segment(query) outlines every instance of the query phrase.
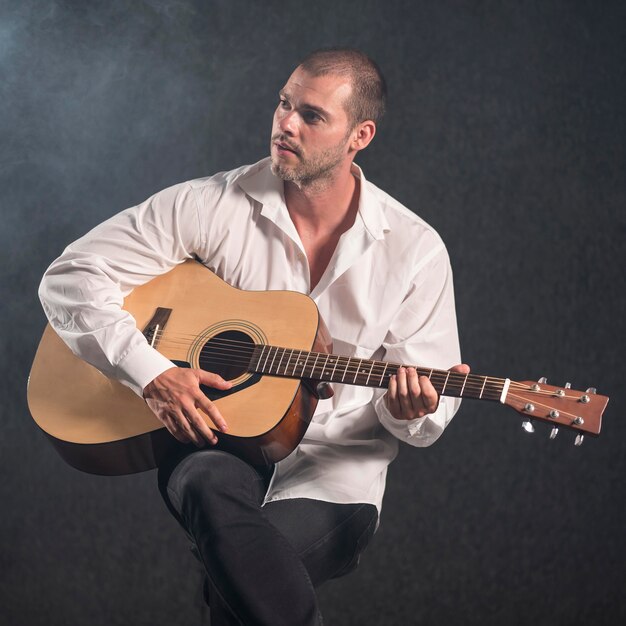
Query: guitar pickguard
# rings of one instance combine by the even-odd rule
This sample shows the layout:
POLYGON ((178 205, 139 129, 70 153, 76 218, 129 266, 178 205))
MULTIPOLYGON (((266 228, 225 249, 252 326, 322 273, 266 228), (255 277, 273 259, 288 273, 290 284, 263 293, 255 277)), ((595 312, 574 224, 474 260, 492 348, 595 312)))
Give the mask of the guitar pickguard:
MULTIPOLYGON (((239 392, 255 384, 261 379, 261 375, 255 373, 245 377, 245 380, 227 390, 221 390, 209 387, 205 385, 199 385, 204 394, 212 401, 220 399, 239 392)), ((192 367, 189 362, 173 360, 172 362, 179 367, 188 368, 192 367)))

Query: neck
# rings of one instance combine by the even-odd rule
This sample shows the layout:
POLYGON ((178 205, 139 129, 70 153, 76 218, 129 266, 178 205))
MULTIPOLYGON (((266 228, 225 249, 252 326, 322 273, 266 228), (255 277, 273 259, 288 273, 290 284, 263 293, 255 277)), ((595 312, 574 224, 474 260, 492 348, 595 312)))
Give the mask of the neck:
POLYGON ((307 185, 298 185, 292 182, 285 182, 284 189, 286 204, 291 217, 297 227, 301 225, 316 231, 329 230, 333 231, 344 226, 343 230, 350 227, 354 220, 358 206, 358 189, 357 182, 351 171, 351 162, 336 170, 330 176, 314 181, 307 185))
MULTIPOLYGON (((293 378, 297 378, 381 388, 388 388, 391 376, 396 373, 401 364, 388 362, 346 357, 332 354, 285 348, 258 344, 247 349, 246 355, 250 358, 248 370, 263 374, 293 378)), ((472 374, 464 374, 445 370, 417 367, 418 375, 428 377, 435 388, 440 395, 497 401, 501 401, 509 387, 509 380, 472 374)))

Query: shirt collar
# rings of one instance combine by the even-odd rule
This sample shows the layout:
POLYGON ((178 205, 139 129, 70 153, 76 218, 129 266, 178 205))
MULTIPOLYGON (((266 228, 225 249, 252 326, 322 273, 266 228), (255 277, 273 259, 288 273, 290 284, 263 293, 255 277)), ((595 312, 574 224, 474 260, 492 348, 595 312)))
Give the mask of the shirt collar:
POLYGON ((249 196, 261 205, 261 214, 275 222, 279 211, 286 211, 283 181, 277 177, 271 172, 269 157, 258 163, 256 167, 250 172, 243 176, 237 181, 240 188, 249 196))
MULTIPOLYGON (((284 182, 271 172, 270 161, 269 157, 258 163, 257 167, 251 172, 239 179, 238 184, 246 194, 261 204, 261 214, 276 223, 279 219, 279 214, 285 215, 287 210, 284 197, 284 182)), ((374 192, 375 187, 367 182, 362 170, 357 164, 352 163, 352 172, 360 181, 359 215, 365 228, 374 239, 384 239, 384 233, 390 230, 384 211, 384 204, 374 192)))
POLYGON ((364 226, 373 238, 379 240, 384 238, 384 234, 390 230, 384 209, 384 203, 375 195, 374 191, 375 187, 370 183, 366 179, 361 168, 356 163, 352 163, 352 172, 360 181, 359 214, 363 222, 364 226))

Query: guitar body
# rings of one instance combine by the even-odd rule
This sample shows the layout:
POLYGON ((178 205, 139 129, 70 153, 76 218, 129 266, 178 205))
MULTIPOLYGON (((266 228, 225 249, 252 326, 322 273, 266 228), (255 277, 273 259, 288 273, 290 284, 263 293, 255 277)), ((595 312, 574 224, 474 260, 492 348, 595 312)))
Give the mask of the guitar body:
MULTIPOLYGON (((140 397, 123 385, 108 378, 72 353, 51 328, 47 325, 35 357, 28 383, 28 403, 33 418, 69 464, 85 472, 111 475, 137 472, 155 468, 177 443, 140 397)), ((217 337, 254 343, 286 346, 297 350, 329 352, 330 338, 313 301, 303 294, 285 291, 241 291, 228 285, 199 263, 188 261, 133 291, 125 300, 124 307, 136 320, 138 328, 147 328, 160 320, 162 325, 154 334, 154 347, 180 366, 201 367, 204 347, 217 337), (168 312, 167 317, 155 316, 156 310, 168 312)), ((220 374, 234 383, 229 392, 217 392, 213 398, 229 425, 229 434, 218 434, 221 449, 230 450, 256 465, 267 465, 284 458, 297 446, 304 434, 317 404, 317 399, 301 379, 253 374, 234 364, 225 364, 220 374)))

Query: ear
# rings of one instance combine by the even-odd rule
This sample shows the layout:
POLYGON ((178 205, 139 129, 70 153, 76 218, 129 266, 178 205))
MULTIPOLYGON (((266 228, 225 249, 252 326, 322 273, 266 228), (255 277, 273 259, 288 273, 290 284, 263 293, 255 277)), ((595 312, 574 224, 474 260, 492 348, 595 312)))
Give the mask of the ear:
POLYGON ((356 152, 366 148, 373 139, 376 133, 376 125, 374 121, 370 120, 365 120, 356 126, 351 133, 351 138, 350 148, 356 152))

